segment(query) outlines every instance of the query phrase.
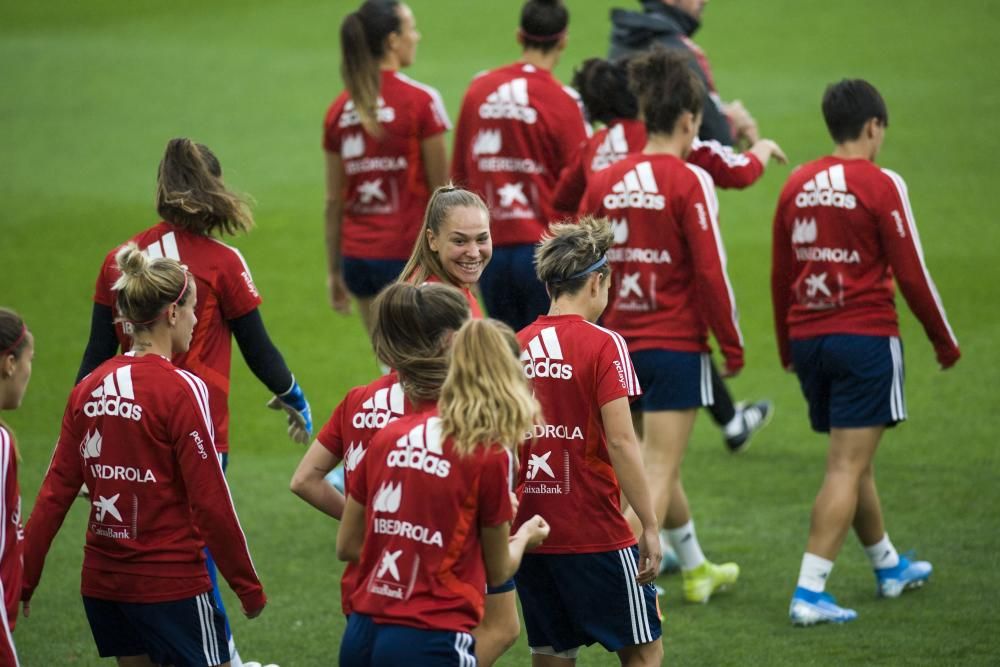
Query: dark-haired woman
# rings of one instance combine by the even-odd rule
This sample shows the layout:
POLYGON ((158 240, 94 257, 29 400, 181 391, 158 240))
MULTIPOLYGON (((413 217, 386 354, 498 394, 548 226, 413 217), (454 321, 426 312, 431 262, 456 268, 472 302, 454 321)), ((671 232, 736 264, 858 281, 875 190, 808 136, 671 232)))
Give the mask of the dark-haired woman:
POLYGON ((368 0, 344 19, 340 29, 341 73, 345 89, 332 104, 325 118, 323 144, 326 157, 326 238, 328 258, 328 284, 332 308, 348 315, 352 296, 356 299, 363 324, 371 332, 370 302, 381 289, 395 280, 412 250, 431 191, 447 182, 447 153, 444 133, 451 127, 439 92, 398 72, 414 63, 419 36, 412 9, 397 0, 368 0))
MULTIPOLYGON (((156 200, 162 221, 131 238, 149 258, 168 257, 184 263, 197 282, 200 296, 195 310, 198 320, 190 347, 178 352, 171 362, 203 379, 208 389, 208 401, 214 421, 215 445, 224 469, 228 466, 229 396, 232 340, 233 336, 252 372, 274 395, 268 406, 288 413, 289 435, 300 443, 308 442, 312 426, 310 409, 302 390, 269 337, 259 311, 261 297, 239 250, 220 241, 222 235, 249 231, 254 219, 244 200, 225 185, 219 160, 209 148, 183 137, 169 141, 159 167, 156 200)), ((133 348, 131 322, 119 318, 113 286, 121 274, 115 260, 118 247, 107 255, 96 283, 90 337, 78 375, 77 382, 114 355, 119 345, 124 352, 133 348)), ((216 574, 209 555, 209 569, 214 581, 216 574)), ((221 596, 216 603, 223 610, 221 596)))
POLYGON ((489 314, 520 330, 548 308, 548 296, 535 275, 532 261, 534 246, 556 213, 550 201, 559 173, 589 133, 575 93, 564 86, 551 74, 566 46, 569 12, 560 0, 529 0, 522 7, 518 37, 523 52, 519 61, 479 75, 473 80, 463 100, 455 136, 452 170, 452 182, 483 196, 491 212, 494 253, 490 266, 484 271, 480 285, 489 314))
MULTIPOLYGON (((17 475, 18 451, 13 433, 0 418, 0 632, 0 665, 15 666, 19 664, 12 636, 15 625, 21 594, 23 566, 23 532, 21 520, 21 499, 17 475)), ((34 338, 23 319, 15 311, 0 307, 0 411, 17 410, 23 399, 31 376, 34 351, 34 338)))
POLYGON ((208 386, 194 374, 170 363, 195 344, 196 306, 202 295, 198 279, 174 258, 151 258, 133 242, 116 251, 115 310, 119 321, 131 324, 132 351, 105 361, 75 387, 67 403, 59 439, 25 530, 23 599, 25 614, 40 579, 47 552, 83 482, 91 492, 81 584, 84 606, 99 653, 130 667, 159 664, 205 667, 231 664, 224 617, 212 598, 213 585, 206 568, 204 549, 210 548, 249 619, 261 613, 267 601, 251 560, 215 448, 208 386))
MULTIPOLYGON (((682 569, 685 599, 705 603, 715 591, 736 582, 740 568, 734 563, 716 565, 707 561, 699 545, 679 472, 698 408, 714 403, 707 336, 711 328, 725 359, 724 375, 735 375, 743 367, 743 344, 717 220, 718 204, 711 176, 702 169, 685 161, 701 122, 703 87, 679 53, 656 49, 629 62, 629 75, 649 137, 644 148, 590 177, 580 210, 614 219, 618 243, 608 254, 615 273, 612 301, 604 317, 605 325, 623 335, 644 392, 640 400, 646 449, 645 466, 658 518, 664 523, 682 569)), ((632 514, 633 527, 638 533, 639 521, 632 514)))

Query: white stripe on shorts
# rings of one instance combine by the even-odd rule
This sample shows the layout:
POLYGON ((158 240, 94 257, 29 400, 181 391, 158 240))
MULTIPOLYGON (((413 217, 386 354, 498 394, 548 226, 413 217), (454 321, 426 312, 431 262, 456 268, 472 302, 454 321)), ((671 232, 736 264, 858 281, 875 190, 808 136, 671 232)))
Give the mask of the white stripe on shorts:
POLYGON ((636 580, 637 572, 637 565, 631 549, 626 548, 618 551, 623 568, 624 578, 629 602, 630 618, 633 635, 633 642, 637 645, 647 643, 652 640, 648 617, 646 613, 641 590, 636 580))
POLYGON ((471 634, 460 632, 456 632, 455 649, 459 657, 459 667, 475 667, 477 663, 474 655, 469 650, 471 646, 473 639, 471 634))
POLYGON ((890 350, 892 358, 893 368, 893 373, 890 397, 891 407, 891 414, 894 421, 904 421, 906 418, 906 412, 905 401, 903 391, 903 356, 900 342, 898 337, 893 336, 889 338, 890 350))
POLYGON ((701 368, 700 378, 701 386, 701 398, 703 406, 709 406, 714 404, 714 396, 711 372, 711 364, 710 355, 706 353, 700 354, 701 368))
POLYGON ((218 665, 222 662, 220 656, 218 646, 218 638, 214 624, 213 605, 209 598, 210 593, 207 592, 197 596, 196 600, 202 632, 202 641, 203 649, 206 659, 208 665, 218 665))

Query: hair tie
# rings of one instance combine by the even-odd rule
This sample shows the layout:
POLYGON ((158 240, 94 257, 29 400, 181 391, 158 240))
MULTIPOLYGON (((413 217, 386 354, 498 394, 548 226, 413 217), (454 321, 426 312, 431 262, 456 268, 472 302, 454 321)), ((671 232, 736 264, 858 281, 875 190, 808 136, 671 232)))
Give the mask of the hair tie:
POLYGON ((185 271, 184 276, 184 282, 178 296, 160 312, 153 318, 144 322, 132 322, 133 325, 145 326, 154 322, 167 313, 170 307, 178 304, 186 292, 190 275, 188 271, 185 271))
POLYGON ((584 276, 592 272, 593 272, 607 264, 608 260, 606 254, 585 269, 568 277, 547 281, 551 283, 558 283, 567 282, 584 276))
POLYGON ((546 43, 549 42, 555 42, 561 39, 566 35, 567 29, 564 29, 552 35, 545 35, 545 36, 529 33, 522 28, 518 28, 518 35, 520 39, 546 43))
POLYGON ((18 337, 11 345, 4 349, 2 353, 0 353, 0 357, 4 357, 14 352, 14 351, 20 344, 25 338, 27 333, 27 329, 26 325, 22 320, 22 329, 18 337))

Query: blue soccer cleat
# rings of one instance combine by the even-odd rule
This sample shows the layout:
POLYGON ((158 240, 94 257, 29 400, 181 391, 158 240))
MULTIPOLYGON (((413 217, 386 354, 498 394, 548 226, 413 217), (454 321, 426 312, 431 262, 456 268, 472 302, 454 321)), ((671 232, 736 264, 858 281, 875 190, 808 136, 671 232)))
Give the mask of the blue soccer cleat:
POLYGON ((789 609, 789 617, 794 626, 810 626, 822 623, 844 623, 857 619, 857 613, 853 610, 838 606, 832 596, 824 592, 816 592, 797 586, 793 595, 789 609))
POLYGON ((926 561, 910 561, 904 556, 900 556, 897 566, 890 568, 874 569, 877 581, 877 592, 880 597, 894 598, 898 597, 906 590, 921 587, 927 581, 933 570, 932 565, 926 561))

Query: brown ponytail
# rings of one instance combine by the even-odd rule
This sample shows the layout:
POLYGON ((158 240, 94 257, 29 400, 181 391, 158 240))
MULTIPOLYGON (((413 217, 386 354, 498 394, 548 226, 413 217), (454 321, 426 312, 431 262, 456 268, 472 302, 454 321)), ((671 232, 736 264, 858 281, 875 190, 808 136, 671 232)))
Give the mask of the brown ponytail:
POLYGON ((387 36, 401 30, 401 20, 398 13, 399 0, 366 0, 358 10, 345 17, 340 27, 341 53, 341 77, 365 130, 374 137, 382 136, 382 130, 377 117, 377 104, 381 82, 380 62, 385 53, 385 44, 387 36))

